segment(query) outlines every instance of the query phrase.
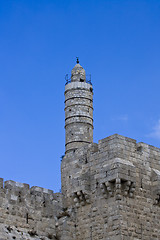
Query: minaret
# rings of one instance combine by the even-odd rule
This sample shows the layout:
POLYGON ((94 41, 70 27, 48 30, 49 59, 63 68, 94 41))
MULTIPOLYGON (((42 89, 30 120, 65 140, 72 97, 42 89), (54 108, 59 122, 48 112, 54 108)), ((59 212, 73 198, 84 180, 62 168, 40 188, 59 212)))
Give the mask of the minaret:
POLYGON ((82 146, 93 142, 93 90, 92 86, 91 81, 86 80, 86 76, 85 71, 79 63, 78 57, 77 59, 77 63, 72 70, 71 75, 71 79, 66 81, 65 90, 65 152, 67 153, 71 151, 75 151, 78 148, 82 146))

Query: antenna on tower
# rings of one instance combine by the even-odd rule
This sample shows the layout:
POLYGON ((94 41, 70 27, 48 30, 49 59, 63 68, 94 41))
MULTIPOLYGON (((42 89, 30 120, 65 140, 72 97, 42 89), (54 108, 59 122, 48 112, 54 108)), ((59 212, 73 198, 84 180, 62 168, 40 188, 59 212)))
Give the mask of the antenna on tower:
POLYGON ((79 57, 76 57, 77 60, 76 61, 77 65, 79 62, 79 57))

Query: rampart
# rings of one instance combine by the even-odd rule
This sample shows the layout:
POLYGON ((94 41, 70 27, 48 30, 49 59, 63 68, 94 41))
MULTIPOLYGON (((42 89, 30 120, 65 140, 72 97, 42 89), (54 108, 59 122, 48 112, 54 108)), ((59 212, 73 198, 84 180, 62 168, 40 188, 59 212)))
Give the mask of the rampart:
POLYGON ((72 152, 68 152, 64 157, 62 161, 62 193, 55 193, 51 190, 38 187, 31 187, 27 184, 23 184, 11 181, 6 181, 3 185, 3 179, 0 180, 0 240, 15 239, 21 239, 32 240, 36 239, 45 240, 51 239, 56 240, 100 240, 98 239, 107 240, 156 240, 160 239, 160 149, 143 143, 137 143, 136 140, 125 137, 116 134, 101 140, 98 144, 94 143, 79 148, 72 152))
POLYGON ((62 202, 60 193, 52 193, 54 191, 34 186, 30 188, 28 184, 24 184, 12 181, 5 181, 3 185, 3 180, 1 177, 0 182, 0 239, 53 239, 57 236, 56 227, 57 217, 62 209, 62 202))

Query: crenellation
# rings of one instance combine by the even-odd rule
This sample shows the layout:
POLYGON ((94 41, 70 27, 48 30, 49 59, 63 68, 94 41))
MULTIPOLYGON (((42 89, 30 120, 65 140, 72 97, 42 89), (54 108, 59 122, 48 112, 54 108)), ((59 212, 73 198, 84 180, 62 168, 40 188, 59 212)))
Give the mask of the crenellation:
POLYGON ((1 185, 0 202, 0 208, 1 212, 0 219, 1 224, 0 233, 0 239, 12 239, 13 234, 16 238, 14 239, 27 239, 27 240, 35 238, 36 239, 40 239, 40 236, 47 240, 50 233, 55 233, 55 224, 57 216, 62 209, 62 193, 55 193, 51 190, 35 186, 31 187, 27 184, 13 181, 9 180, 3 183, 3 179, 1 177, 0 181, 1 185), (7 227, 10 231, 5 230, 7 227))

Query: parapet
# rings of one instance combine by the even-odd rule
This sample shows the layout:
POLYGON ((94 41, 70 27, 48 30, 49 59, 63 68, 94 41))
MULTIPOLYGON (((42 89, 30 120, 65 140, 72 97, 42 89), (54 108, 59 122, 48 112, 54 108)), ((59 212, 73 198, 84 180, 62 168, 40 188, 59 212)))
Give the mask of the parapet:
POLYGON ((51 190, 35 186, 31 187, 27 184, 17 182, 10 180, 3 182, 3 178, 0 178, 0 209, 1 213, 0 218, 0 222, 2 223, 0 227, 0 239, 32 239, 34 236, 34 239, 53 239, 57 236, 56 224, 58 221, 58 217, 63 208, 62 205, 62 193, 55 193, 51 190))
POLYGON ((59 193, 55 193, 51 190, 45 188, 34 186, 30 187, 29 184, 28 184, 17 182, 10 180, 3 182, 3 178, 0 178, 0 184, 1 192, 3 192, 9 201, 12 200, 11 203, 25 202, 25 199, 29 199, 34 198, 35 200, 37 196, 38 202, 43 202, 44 204, 44 201, 48 202, 49 200, 52 201, 56 201, 60 203, 61 201, 61 194, 59 193))

